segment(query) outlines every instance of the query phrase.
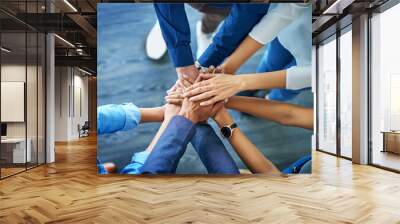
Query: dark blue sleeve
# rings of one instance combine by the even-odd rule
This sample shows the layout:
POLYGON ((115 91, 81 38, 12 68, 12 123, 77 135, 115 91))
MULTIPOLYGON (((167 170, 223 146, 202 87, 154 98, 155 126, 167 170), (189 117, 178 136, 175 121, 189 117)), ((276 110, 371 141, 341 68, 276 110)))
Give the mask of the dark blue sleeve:
POLYGON ((213 129, 209 124, 205 123, 196 125, 196 132, 191 141, 192 144, 199 156, 204 165, 209 173, 214 174, 239 174, 238 168, 236 164, 230 155, 222 142, 213 129))
POLYGON ((198 60, 201 66, 208 67, 212 65, 217 66, 221 64, 226 58, 232 54, 234 50, 238 47, 252 29, 268 11, 269 4, 234 4, 231 10, 230 14, 225 20, 222 26, 217 33, 213 39, 212 43, 210 45, 198 60))
POLYGON ((185 151, 188 143, 193 136, 195 132, 195 125, 191 121, 187 119, 182 116, 174 116, 171 120, 148 157, 144 165, 141 170, 141 173, 146 174, 158 174, 175 173, 178 163, 185 151))
POLYGON ((170 57, 173 62, 175 67, 182 67, 192 65, 194 64, 194 61, 190 45, 191 36, 190 29, 183 3, 155 3, 154 5, 156 13, 160 26, 163 36, 167 46, 170 57))

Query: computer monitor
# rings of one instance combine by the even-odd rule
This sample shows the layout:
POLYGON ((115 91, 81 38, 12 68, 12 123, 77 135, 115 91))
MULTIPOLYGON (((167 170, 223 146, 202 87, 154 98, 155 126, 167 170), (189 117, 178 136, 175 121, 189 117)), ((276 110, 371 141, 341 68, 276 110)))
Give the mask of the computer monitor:
POLYGON ((5 123, 1 123, 1 135, 2 137, 5 136, 3 137, 7 136, 7 124, 5 123))

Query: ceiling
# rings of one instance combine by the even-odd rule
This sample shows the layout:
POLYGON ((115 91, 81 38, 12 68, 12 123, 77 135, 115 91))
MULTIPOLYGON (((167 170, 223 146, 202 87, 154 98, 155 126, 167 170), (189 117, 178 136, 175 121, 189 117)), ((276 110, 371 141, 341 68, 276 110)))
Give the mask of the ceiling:
MULTIPOLYGON (((36 37, 36 33, 53 32, 57 35, 55 39, 55 43, 56 65, 69 66, 78 66, 95 74, 97 64, 96 60, 97 48, 96 44, 97 29, 96 5, 101 1, 95 0, 48 0, 46 5, 46 0, 0 0, 0 24, 2 32, 2 46, 12 50, 2 58, 14 61, 23 59, 25 54, 29 58, 33 57, 38 49, 36 44, 30 42, 38 42, 35 40, 31 39, 36 37), (28 34, 26 39, 25 36, 26 30, 28 34), (35 33, 35 35, 29 33, 35 33)), ((44 47, 40 44, 39 47, 44 47)))
MULTIPOLYGON (((32 32, 54 32, 59 36, 55 38, 56 50, 56 65, 61 65, 78 66, 96 73, 97 61, 96 62, 97 48, 97 16, 96 7, 97 3, 108 2, 134 2, 128 0, 124 1, 112 0, 47 0, 47 6, 45 0, 0 0, 0 25, 3 33, 2 38, 2 45, 12 49, 16 58, 18 54, 25 55, 25 40, 24 36, 25 30, 32 32)), ((351 24, 351 17, 385 3, 388 0, 319 0, 312 1, 313 7, 313 39, 314 43, 335 31, 338 20, 345 21, 343 18, 348 17, 351 24)), ((34 43, 30 43, 32 36, 28 40, 28 55, 35 52, 36 47, 34 43)), ((302 2, 302 0, 277 0, 279 1, 302 2)))

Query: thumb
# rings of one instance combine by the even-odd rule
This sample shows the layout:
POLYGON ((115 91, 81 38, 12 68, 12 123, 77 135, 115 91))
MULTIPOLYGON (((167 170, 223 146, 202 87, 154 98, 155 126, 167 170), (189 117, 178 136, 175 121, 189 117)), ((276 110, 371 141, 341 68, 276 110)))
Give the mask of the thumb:
POLYGON ((208 73, 203 73, 205 74, 200 74, 200 76, 203 80, 207 80, 215 77, 216 75, 208 73))

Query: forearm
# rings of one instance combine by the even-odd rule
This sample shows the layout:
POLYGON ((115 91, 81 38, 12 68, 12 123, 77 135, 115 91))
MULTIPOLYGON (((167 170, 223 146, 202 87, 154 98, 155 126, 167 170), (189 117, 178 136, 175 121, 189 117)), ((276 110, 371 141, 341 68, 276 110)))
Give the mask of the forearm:
POLYGON ((139 110, 141 114, 141 118, 140 123, 155 122, 162 122, 164 119, 164 110, 165 110, 164 106, 160 106, 162 107, 146 108, 139 108, 139 110))
POLYGON ((164 119, 164 120, 161 124, 161 125, 158 130, 156 134, 153 138, 152 140, 146 149, 146 151, 151 152, 165 130, 168 125, 168 124, 171 119, 172 118, 166 118, 168 119, 164 119))
MULTIPOLYGON (((245 135, 238 127, 233 132, 233 133, 229 141, 232 146, 236 152, 248 168, 254 173, 280 173, 278 169, 274 166, 272 162, 267 159, 259 150, 245 135)), ((215 118, 216 122, 220 127, 232 124, 233 120, 228 112, 227 112, 215 118)))
POLYGON ((234 131, 232 136, 230 140, 230 144, 232 145, 239 156, 246 165, 251 171, 253 173, 280 173, 280 171, 275 167, 273 163, 264 156, 259 150, 244 134, 240 129, 234 131))
POLYGON ((228 108, 232 109, 252 115, 258 117, 269 120, 288 126, 294 126, 309 129, 313 129, 313 109, 298 106, 286 103, 276 102, 252 97, 232 96, 228 101, 225 106, 228 108))
POLYGON ((240 45, 226 60, 221 66, 223 69, 224 73, 229 74, 234 74, 240 67, 243 64, 259 49, 264 46, 249 36, 246 37, 246 38, 240 45))
POLYGON ((286 88, 286 70, 281 70, 279 71, 262 73, 250 74, 245 74, 238 76, 240 79, 241 86, 240 87, 240 91, 249 90, 267 89, 278 88, 286 88))

